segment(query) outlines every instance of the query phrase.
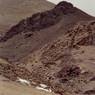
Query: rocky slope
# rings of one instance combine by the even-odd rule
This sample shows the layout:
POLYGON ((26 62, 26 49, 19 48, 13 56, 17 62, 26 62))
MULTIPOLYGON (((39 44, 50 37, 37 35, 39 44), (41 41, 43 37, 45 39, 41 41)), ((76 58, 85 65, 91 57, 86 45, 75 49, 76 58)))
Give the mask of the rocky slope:
POLYGON ((33 52, 38 49, 39 49, 43 46, 49 42, 54 40, 58 37, 63 34, 70 28, 75 24, 80 21, 83 20, 90 20, 95 18, 93 17, 92 17, 78 9, 71 4, 67 2, 61 2, 52 9, 44 12, 35 14, 31 17, 26 18, 21 21, 16 25, 11 28, 10 30, 5 33, 5 35, 1 36, 0 41, 0 57, 8 59, 10 61, 17 61, 26 56, 31 52, 33 52))
POLYGON ((21 78, 29 81, 32 86, 35 81, 36 85, 41 84, 45 84, 54 92, 59 94, 60 95, 94 95, 95 93, 95 40, 95 18, 88 15, 75 7, 71 4, 63 1, 57 5, 52 9, 45 12, 35 14, 31 17, 25 19, 21 21, 21 22, 14 26, 1 37, 0 42, 0 75, 4 76, 12 81, 16 81, 19 77, 21 78))
POLYGON ((0 95, 32 95, 30 94, 35 95, 56 95, 53 93, 51 93, 40 90, 38 90, 32 86, 28 86, 20 83, 10 81, 7 79, 1 76, 0 77, 0 95))
POLYGON ((38 83, 39 79, 41 83, 44 83, 50 86, 54 92, 59 93, 61 94, 59 95, 65 95, 63 94, 68 93, 72 95, 94 95, 95 93, 95 56, 94 58, 95 54, 95 20, 93 21, 91 21, 81 22, 76 25, 64 35, 60 37, 55 41, 54 42, 47 45, 43 48, 42 49, 37 51, 33 54, 31 56, 31 53, 28 57, 24 58, 22 63, 24 63, 26 68, 32 73, 32 79, 37 80, 38 83))
POLYGON ((35 85, 41 84, 42 83, 48 85, 48 87, 52 89, 53 92, 58 93, 61 95, 94 95, 95 93, 95 51, 95 38, 94 40, 95 32, 95 20, 92 21, 84 21, 77 24, 72 28, 66 32, 66 34, 61 36, 53 42, 51 42, 39 50, 34 52, 34 53, 29 54, 28 56, 19 61, 19 64, 11 64, 8 62, 2 59, 0 61, 0 74, 9 79, 13 81, 16 81, 18 77, 30 81, 30 82, 32 86, 34 81, 36 83, 35 85))

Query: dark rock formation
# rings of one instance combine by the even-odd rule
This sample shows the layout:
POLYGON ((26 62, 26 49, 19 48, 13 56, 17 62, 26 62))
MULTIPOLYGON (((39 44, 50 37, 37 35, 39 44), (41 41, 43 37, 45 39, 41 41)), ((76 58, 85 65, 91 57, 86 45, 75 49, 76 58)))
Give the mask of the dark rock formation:
POLYGON ((2 75, 7 78, 13 81, 16 81, 18 77, 20 77, 24 79, 30 79, 31 75, 31 74, 28 70, 23 67, 15 66, 17 65, 7 64, 0 64, 0 75, 2 75), (30 76, 30 77, 29 78, 29 76, 30 76))
POLYGON ((74 65, 70 66, 66 66, 61 69, 58 73, 58 76, 57 77, 64 79, 62 80, 67 80, 71 78, 76 77, 80 74, 81 71, 80 68, 74 65))
POLYGON ((72 7, 73 9, 73 5, 71 3, 64 1, 62 2, 60 2, 56 7, 55 5, 55 9, 59 9, 61 11, 65 14, 72 12, 73 12, 72 7))
POLYGON ((95 95, 95 90, 87 90, 89 91, 85 91, 84 94, 87 95, 95 95))
POLYGON ((0 57, 7 59, 10 61, 17 61, 26 56, 31 52, 33 52, 38 49, 39 49, 46 44, 50 42, 55 40, 55 39, 61 35, 66 33, 68 29, 69 29, 74 26, 77 22, 84 20, 92 20, 93 18, 94 17, 90 16, 84 12, 75 7, 71 4, 67 2, 63 1, 50 10, 43 12, 39 12, 33 15, 31 16, 33 17, 27 17, 27 18, 22 20, 17 24, 13 26, 10 30, 5 32, 5 35, 2 35, 0 38, 0 57))
POLYGON ((90 81, 95 81, 95 76, 91 78, 90 81))
POLYGON ((31 32, 35 31, 39 30, 38 31, 42 29, 47 28, 59 22, 61 19, 63 15, 70 14, 73 10, 74 6, 73 8, 73 5, 64 1, 64 2, 59 3, 56 7, 51 10, 41 13, 37 13, 35 14, 31 17, 25 19, 21 21, 16 25, 11 28, 5 35, 5 36, 0 38, 0 42, 4 42, 11 38, 12 37, 22 32, 24 32, 33 31, 31 32))

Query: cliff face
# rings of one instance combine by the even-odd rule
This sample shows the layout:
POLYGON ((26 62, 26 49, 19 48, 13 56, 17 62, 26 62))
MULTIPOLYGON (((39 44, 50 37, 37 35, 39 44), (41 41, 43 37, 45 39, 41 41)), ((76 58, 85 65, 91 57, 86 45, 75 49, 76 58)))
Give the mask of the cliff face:
POLYGON ((71 4, 66 2, 61 2, 52 9, 44 12, 40 12, 35 14, 31 17, 26 18, 21 21, 16 25, 12 27, 9 31, 6 32, 4 36, 1 36, 0 41, 1 42, 0 47, 0 55, 1 57, 9 59, 10 61, 15 60, 15 61, 20 59, 27 55, 31 52, 40 48, 47 43, 51 41, 52 41, 58 37, 63 34, 70 28, 76 23, 79 21, 84 20, 89 20, 94 18, 81 11, 75 7, 71 4), (13 52, 11 53, 9 55, 9 52, 13 52), (15 42, 15 47, 14 45, 15 42), (6 49, 7 46, 7 51, 6 49))

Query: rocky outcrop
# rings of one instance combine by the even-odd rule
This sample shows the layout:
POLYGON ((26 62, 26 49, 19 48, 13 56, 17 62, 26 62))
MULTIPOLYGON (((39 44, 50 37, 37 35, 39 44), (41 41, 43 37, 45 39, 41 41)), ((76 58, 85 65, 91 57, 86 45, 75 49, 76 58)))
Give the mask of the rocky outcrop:
POLYGON ((23 79, 27 79, 25 80, 29 79, 27 80, 31 79, 31 73, 26 69, 25 68, 14 65, 10 64, 1 64, 0 62, 0 75, 1 75, 13 81, 16 81, 18 77, 22 78, 23 79), (30 77, 29 78, 29 76, 30 76, 30 77))
POLYGON ((0 57, 3 58, 8 59, 10 61, 17 61, 26 56, 31 52, 33 52, 38 49, 39 49, 49 42, 53 41, 58 37, 66 33, 68 29, 69 29, 75 25, 78 22, 84 20, 82 21, 91 20, 95 18, 91 16, 90 16, 82 11, 75 7, 70 3, 64 1, 56 5, 53 9, 43 12, 39 12, 33 15, 31 16, 33 17, 29 17, 25 19, 24 19, 14 26, 8 31, 7 31, 4 36, 3 34, 0 38, 0 57))
MULTIPOLYGON (((74 47, 78 45, 95 45, 95 38, 94 40, 95 36, 94 38, 95 34, 95 24, 92 25, 92 23, 94 23, 95 21, 89 21, 88 23, 87 21, 85 25, 85 22, 79 23, 76 25, 75 26, 75 27, 70 30, 68 30, 68 31, 65 36, 64 34, 63 37, 56 42, 53 43, 55 44, 50 44, 48 48, 48 45, 46 50, 45 48, 45 52, 44 50, 42 57, 43 55, 43 59, 42 61, 46 63, 48 62, 46 61, 56 61, 58 59, 64 56, 65 55, 66 57, 65 52, 67 53, 69 52, 70 54, 70 51, 66 51, 67 48, 71 49, 69 48, 74 47), (62 55, 63 53, 63 56, 62 55), (48 56, 50 57, 47 57, 48 56)), ((69 56, 68 54, 67 56, 69 56)))
POLYGON ((0 5, 0 35, 8 31, 11 27, 15 25, 20 21, 25 18, 29 17, 38 12, 41 12, 52 9, 55 5, 53 3, 49 2, 46 0, 15 0, 17 1, 13 0, 1 0, 0 5))
POLYGON ((2 42, 6 41, 12 37, 20 33, 24 32, 33 31, 31 32, 36 31, 38 31, 42 29, 47 28, 57 23, 61 20, 62 16, 66 14, 70 14, 73 10, 74 12, 73 8, 74 9, 73 5, 69 3, 65 2, 63 2, 59 3, 57 6, 56 5, 54 9, 41 13, 34 14, 33 16, 28 18, 21 21, 16 25, 11 28, 5 35, 5 36, 0 39, 0 42, 2 42))

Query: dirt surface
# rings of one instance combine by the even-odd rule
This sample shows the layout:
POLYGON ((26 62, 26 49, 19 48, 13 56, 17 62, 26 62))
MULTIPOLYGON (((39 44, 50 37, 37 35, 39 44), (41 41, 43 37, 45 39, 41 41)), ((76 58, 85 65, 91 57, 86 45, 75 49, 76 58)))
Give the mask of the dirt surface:
POLYGON ((0 95, 56 95, 53 93, 51 93, 40 90, 38 90, 35 88, 31 86, 24 85, 19 83, 13 82, 6 79, 1 76, 0 77, 0 95))

